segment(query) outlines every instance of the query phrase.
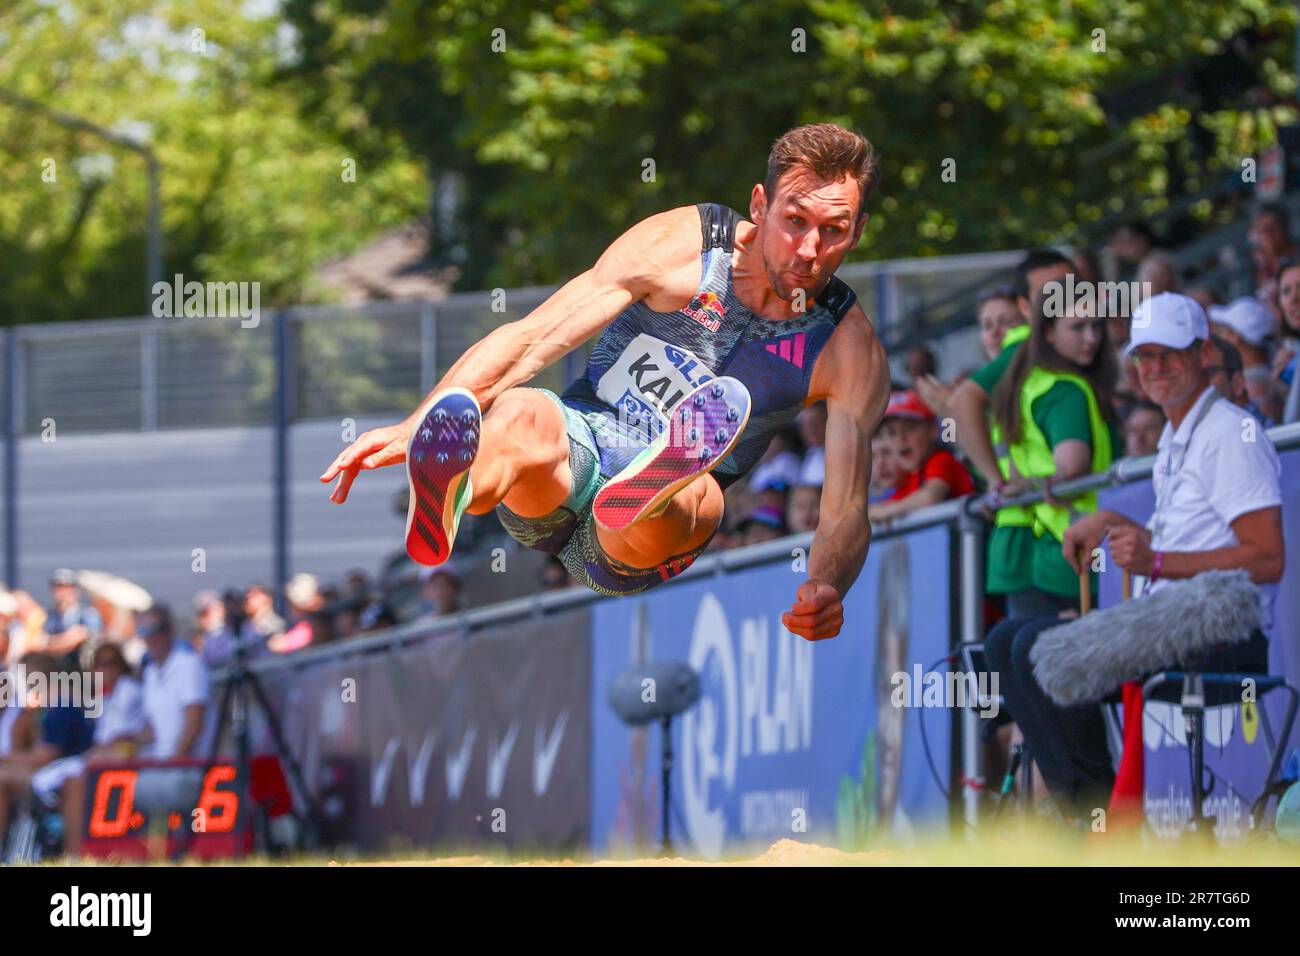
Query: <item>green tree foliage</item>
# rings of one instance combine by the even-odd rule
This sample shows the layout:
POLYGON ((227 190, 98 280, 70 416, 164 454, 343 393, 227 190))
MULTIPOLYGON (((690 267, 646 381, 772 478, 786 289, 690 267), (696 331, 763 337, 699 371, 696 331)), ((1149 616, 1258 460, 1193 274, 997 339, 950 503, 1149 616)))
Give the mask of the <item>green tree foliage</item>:
MULTIPOLYGON (((351 251, 377 231, 415 216, 427 205, 422 165, 405 150, 398 131, 372 132, 360 105, 323 100, 329 123, 305 114, 277 78, 293 52, 290 32, 278 17, 244 12, 253 5, 216 0, 20 0, 0 7, 0 88, 113 130, 147 140, 160 160, 165 242, 164 277, 180 271, 187 279, 260 282, 262 307, 310 297, 310 274, 324 260, 351 251), (356 159, 355 182, 344 178, 346 159, 356 159), (335 133, 350 129, 354 146, 345 148, 335 133)), ((7 323, 142 314, 150 300, 145 280, 146 174, 143 158, 89 133, 66 129, 44 113, 0 100, 0 314, 7 323)))
MULTIPOLYGON (((162 163, 167 276, 262 283, 263 306, 315 298, 309 277, 324 260, 354 250, 383 228, 435 211, 434 263, 458 263, 461 288, 556 282, 587 266, 613 237, 642 216, 678 204, 715 199, 745 209, 773 138, 795 124, 831 120, 861 129, 880 149, 885 176, 859 257, 913 256, 1019 246, 1083 227, 1118 209, 1147 211, 1240 167, 1291 115, 1294 7, 1279 0, 1202 0, 1190 5, 1141 0, 766 0, 760 4, 719 0, 566 0, 554 6, 508 0, 12 0, 0 8, 0 87, 104 126, 146 136, 162 163), (1232 81, 1231 58, 1240 56, 1270 96, 1251 103, 1232 81), (343 176, 346 160, 355 160, 355 183, 343 176)), ((140 313, 148 300, 144 284, 146 182, 141 157, 0 100, 0 312, 8 322, 140 313)))
POLYGON ((773 139, 793 124, 830 120, 854 126, 875 142, 883 158, 884 180, 860 255, 891 257, 1015 247, 1084 226, 1119 208, 1152 211, 1168 199, 1173 175, 1186 190, 1203 185, 1266 143, 1288 107, 1251 110, 1212 82, 1230 39, 1251 30, 1257 40, 1244 58, 1274 96, 1293 96, 1293 7, 1275 0, 1205 0, 1183 5, 1144 0, 891 0, 767 0, 760 4, 711 0, 570 0, 545 9, 512 0, 286 0, 285 15, 302 33, 302 56, 294 73, 304 88, 355 103, 379 129, 399 131, 410 150, 427 158, 433 177, 452 171, 464 176, 460 243, 472 251, 461 282, 468 287, 559 280, 585 267, 611 238, 641 216, 675 205, 710 199, 745 209, 773 139), (1137 89, 1146 82, 1159 94, 1146 101, 1127 95, 1108 112, 1103 97, 1137 89), (1200 84, 1189 87, 1171 74, 1191 68, 1200 84), (655 160, 655 181, 642 181, 645 159, 655 160), (954 160, 955 182, 943 182, 944 160, 954 160))

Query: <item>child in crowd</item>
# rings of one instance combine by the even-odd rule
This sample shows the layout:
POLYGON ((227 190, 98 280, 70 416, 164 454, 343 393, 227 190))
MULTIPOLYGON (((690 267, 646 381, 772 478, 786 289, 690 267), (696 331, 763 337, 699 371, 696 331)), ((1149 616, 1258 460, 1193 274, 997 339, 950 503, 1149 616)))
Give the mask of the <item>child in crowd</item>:
POLYGON ((821 494, 821 486, 814 484, 799 484, 792 489, 786 511, 786 520, 789 530, 794 533, 802 533, 816 530, 818 525, 821 494))
POLYGON ((894 487, 902 476, 899 469, 897 451, 892 440, 892 433, 887 435, 882 425, 871 438, 872 468, 868 504, 886 500, 892 495, 894 487))
POLYGON ((868 515, 872 522, 882 522, 945 500, 975 492, 974 483, 969 473, 950 451, 937 445, 935 431, 936 420, 933 412, 914 391, 902 391, 892 396, 881 424, 887 442, 896 452, 900 474, 892 492, 886 500, 869 505, 868 515))
POLYGON ((803 446, 798 426, 793 422, 778 431, 757 465, 747 478, 728 488, 726 496, 726 509, 735 515, 746 515, 755 508, 767 506, 785 509, 790 489, 800 482, 803 460, 803 446))
POLYGON ((761 506, 756 508, 740 521, 737 528, 740 538, 740 545, 745 546, 760 543, 782 537, 789 533, 784 514, 780 508, 769 506, 761 506))
POLYGON ((1157 452, 1159 440, 1166 423, 1164 413, 1160 406, 1145 400, 1134 405, 1124 423, 1125 455, 1134 458, 1152 455, 1157 452))

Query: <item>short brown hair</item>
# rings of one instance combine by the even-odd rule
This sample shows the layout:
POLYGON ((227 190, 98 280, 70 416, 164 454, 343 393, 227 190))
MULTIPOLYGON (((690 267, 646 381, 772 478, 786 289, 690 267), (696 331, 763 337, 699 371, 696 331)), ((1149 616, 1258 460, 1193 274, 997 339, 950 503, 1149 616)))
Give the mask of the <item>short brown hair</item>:
POLYGON ((847 175, 857 180, 860 196, 859 219, 865 214, 867 202, 878 183, 880 174, 874 147, 863 136, 835 124, 804 125, 790 130, 776 140, 770 151, 764 187, 769 204, 775 196, 777 184, 784 173, 796 166, 806 167, 819 177, 830 182, 838 182, 847 175))

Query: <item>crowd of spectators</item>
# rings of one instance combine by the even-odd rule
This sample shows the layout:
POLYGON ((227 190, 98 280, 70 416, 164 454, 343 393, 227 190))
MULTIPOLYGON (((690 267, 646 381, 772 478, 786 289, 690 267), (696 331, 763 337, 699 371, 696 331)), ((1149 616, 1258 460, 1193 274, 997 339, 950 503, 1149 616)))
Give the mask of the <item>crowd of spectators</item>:
MULTIPOLYGON (((1028 655, 1041 632, 1080 612, 1082 558, 1108 536, 1114 561, 1144 582, 1142 593, 1211 568, 1246 569, 1265 594, 1265 622, 1247 643, 1206 653, 1209 670, 1266 671, 1270 593, 1283 568, 1278 457, 1264 428, 1300 420, 1300 386, 1295 375, 1300 341, 1300 259, 1294 258, 1287 209, 1270 203, 1254 210, 1249 228, 1255 290, 1229 299, 1211 276, 1183 273, 1173 256, 1157 248, 1152 230, 1136 222, 1117 231, 1101 255, 1034 250, 1020 264, 1009 289, 992 289, 978 300, 981 340, 990 362, 943 383, 928 371, 913 378, 917 392, 953 424, 959 454, 984 493, 981 501, 992 520, 985 586, 994 601, 987 651, 990 666, 1002 676, 1006 704, 999 750, 1004 758, 1013 735, 1024 734, 1041 772, 1040 795, 1049 793, 1066 819, 1105 804, 1114 778, 1098 707, 1060 708, 1039 687, 1028 655), (1158 455, 1153 482, 1169 496, 1146 527, 1098 505, 1095 493, 1058 498, 1053 486, 1107 468, 1115 458, 1158 455), (1094 283, 1095 295, 1048 308, 1049 297, 1069 284, 1094 283), (1045 496, 1029 506, 1009 507, 1005 501, 1032 488, 1045 496), (1117 282, 1139 283, 1127 299, 1117 282)), ((909 355, 906 368, 924 369, 927 363, 909 355)))
MULTIPOLYGON (((347 573, 341 585, 321 585, 311 573, 295 574, 284 590, 285 615, 277 614, 273 591, 259 582, 240 590, 198 592, 190 615, 177 619, 168 605, 156 602, 146 610, 124 613, 104 595, 82 587, 79 572, 61 568, 51 574, 49 601, 44 605, 25 590, 0 593, 0 854, 14 847, 5 837, 10 823, 26 810, 59 818, 65 853, 78 853, 86 795, 84 775, 87 760, 167 759, 207 754, 215 728, 209 682, 241 654, 250 662, 384 630, 401 623, 454 614, 465 609, 461 578, 451 566, 417 570, 408 561, 395 558, 376 581, 361 569, 347 573), (99 699, 87 699, 84 691, 92 686, 99 699), (75 686, 78 699, 67 699, 75 686)), ((575 585, 560 559, 547 555, 538 574, 537 589, 550 592, 575 585)))
POLYGON ((203 754, 212 728, 208 669, 190 641, 177 633, 169 607, 159 604, 136 615, 137 630, 129 642, 118 642, 102 626, 102 614, 85 600, 72 571, 59 570, 50 581, 54 597, 47 611, 25 595, 3 594, 4 620, 0 620, 0 644, 9 652, 21 640, 22 651, 6 659, 2 678, 6 689, 0 712, 0 847, 11 846, 4 837, 17 814, 35 810, 60 819, 65 852, 78 853, 86 795, 84 775, 88 760, 172 759, 203 754))

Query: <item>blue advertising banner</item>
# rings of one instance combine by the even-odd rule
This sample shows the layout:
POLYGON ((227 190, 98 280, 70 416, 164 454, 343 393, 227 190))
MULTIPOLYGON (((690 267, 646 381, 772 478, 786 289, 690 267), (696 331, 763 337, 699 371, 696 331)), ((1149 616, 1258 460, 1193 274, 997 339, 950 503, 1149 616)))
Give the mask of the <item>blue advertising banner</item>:
POLYGON ((947 657, 950 638, 949 530, 940 527, 873 543, 863 572, 845 600, 845 627, 835 639, 811 643, 786 631, 780 620, 806 576, 806 558, 797 550, 789 560, 721 576, 682 580, 635 597, 598 602, 592 612, 592 848, 605 854, 655 845, 660 827, 661 736, 658 724, 634 729, 621 722, 608 703, 608 688, 622 670, 654 661, 686 661, 701 677, 701 700, 672 723, 673 768, 670 827, 677 849, 710 858, 767 845, 783 837, 851 847, 883 831, 898 835, 945 819, 949 807, 938 782, 949 788, 952 711, 941 706, 921 707, 923 673, 947 657))
MULTIPOLYGON (((1221 837, 1240 837, 1250 830, 1249 808, 1262 791, 1268 763, 1268 751, 1259 713, 1262 704, 1275 733, 1280 732, 1285 704, 1282 692, 1265 696, 1259 704, 1247 702, 1207 709, 1205 762, 1214 785, 1205 807, 1206 815, 1217 817, 1215 832, 1221 837)), ((1176 836, 1183 832, 1192 813, 1185 726, 1180 706, 1152 701, 1146 705, 1143 732, 1145 748, 1145 809, 1148 826, 1159 836, 1176 836)), ((1284 533, 1288 561, 1277 591, 1274 625, 1270 636, 1270 669, 1273 674, 1285 675, 1290 683, 1300 687, 1300 538, 1300 450, 1281 453, 1284 533)), ((1150 480, 1101 491, 1100 504, 1145 524, 1154 510, 1154 494, 1150 480)), ((1108 606, 1120 600, 1120 574, 1101 574, 1099 606, 1108 606)), ((1300 734, 1293 734, 1285 753, 1300 745, 1300 734)))

